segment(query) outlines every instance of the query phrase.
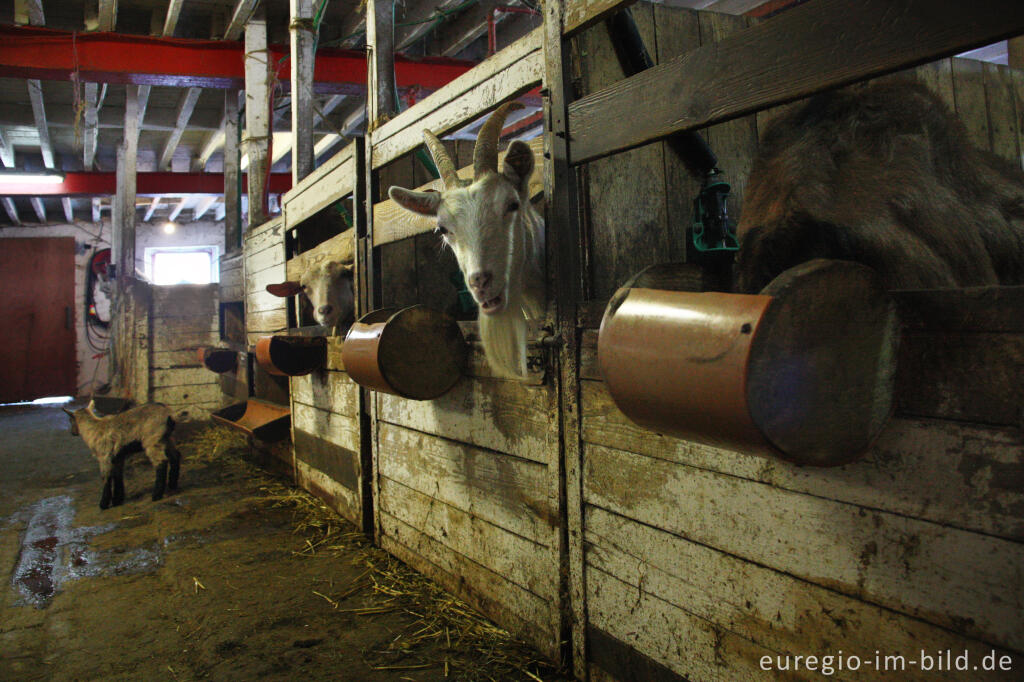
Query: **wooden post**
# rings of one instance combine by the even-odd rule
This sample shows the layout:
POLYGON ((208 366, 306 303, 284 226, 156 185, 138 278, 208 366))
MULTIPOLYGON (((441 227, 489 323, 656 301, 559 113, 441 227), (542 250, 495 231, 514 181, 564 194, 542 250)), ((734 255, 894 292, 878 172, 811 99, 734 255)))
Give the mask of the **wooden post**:
POLYGON ((119 241, 120 249, 113 255, 117 259, 119 280, 123 289, 134 275, 135 271, 136 168, 139 132, 137 87, 129 84, 127 91, 123 140, 118 150, 116 209, 114 216, 114 232, 119 241))
POLYGON ((567 597, 561 606, 561 633, 568 646, 563 652, 563 664, 571 661, 577 679, 587 679, 585 578, 584 574, 582 469, 579 379, 579 336, 577 328, 577 308, 585 289, 582 284, 582 241, 577 206, 575 173, 569 164, 568 108, 572 88, 568 54, 562 33, 565 0, 552 0, 544 4, 545 107, 545 143, 544 166, 545 193, 548 200, 548 224, 558 228, 547 230, 548 269, 555 273, 556 331, 562 341, 558 357, 558 388, 561 434, 558 480, 564 481, 565 531, 561 534, 559 551, 564 583, 560 592, 567 597))
POLYGON ((224 108, 224 161, 223 165, 224 179, 224 206, 225 252, 229 253, 241 247, 241 234, 239 202, 239 183, 238 122, 238 91, 230 89, 225 91, 224 108))
POLYGON ((1008 39, 1008 66, 1014 69, 1024 70, 1024 36, 1008 39))
POLYGON ((367 123, 368 131, 375 129, 397 110, 395 94, 393 33, 394 21, 393 2, 389 0, 368 0, 366 13, 367 23, 366 41, 369 52, 369 68, 367 98, 367 123))
POLYGON ((261 7, 245 26, 245 59, 246 135, 243 141, 244 149, 249 159, 248 173, 249 225, 254 227, 266 221, 266 209, 263 190, 268 170, 268 152, 270 113, 270 104, 268 87, 269 73, 269 53, 267 49, 267 30, 265 14, 261 7))
POLYGON ((290 0, 291 22, 290 26, 291 40, 291 83, 292 147, 292 175, 293 187, 314 169, 313 142, 313 78, 314 52, 313 0, 290 0))

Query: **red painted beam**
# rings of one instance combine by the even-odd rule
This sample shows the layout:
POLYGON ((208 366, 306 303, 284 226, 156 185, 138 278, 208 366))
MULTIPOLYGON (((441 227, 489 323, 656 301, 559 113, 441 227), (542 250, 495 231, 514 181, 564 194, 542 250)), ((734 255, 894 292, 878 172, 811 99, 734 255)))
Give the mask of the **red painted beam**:
MULTIPOLYGON (((52 80, 69 80, 76 70, 82 80, 92 82, 143 84, 181 87, 242 88, 244 84, 243 43, 129 35, 113 33, 74 33, 37 27, 0 25, 0 76, 52 80)), ((367 69, 365 52, 324 48, 317 51, 314 75, 314 90, 323 93, 355 94, 365 92, 367 69)), ((397 54, 395 61, 397 85, 402 88, 417 86, 428 89, 437 89, 473 67, 474 63, 444 58, 411 59, 397 54)), ((270 57, 280 80, 287 82, 290 76, 287 46, 270 46, 270 57)))
MULTIPOLYGON (((87 196, 116 194, 116 175, 112 172, 65 172, 63 183, 51 184, 26 184, 5 182, 0 174, 0 196, 87 196)), ((137 195, 222 194, 224 189, 224 175, 219 173, 137 172, 137 195)), ((287 192, 292 185, 290 173, 274 173, 270 176, 268 192, 275 194, 287 192)), ((242 176, 242 193, 246 192, 247 175, 242 176)))

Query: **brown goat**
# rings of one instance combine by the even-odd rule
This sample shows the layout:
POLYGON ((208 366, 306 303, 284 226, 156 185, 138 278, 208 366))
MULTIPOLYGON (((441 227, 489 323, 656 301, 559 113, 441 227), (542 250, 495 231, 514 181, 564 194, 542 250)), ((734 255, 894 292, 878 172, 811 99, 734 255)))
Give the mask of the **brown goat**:
POLYGON ((876 269, 889 289, 941 288, 1024 283, 1024 174, 1019 167, 971 145, 963 126, 939 98, 923 86, 910 82, 872 85, 856 90, 841 90, 820 95, 772 122, 764 133, 746 191, 738 230, 741 246, 736 273, 738 291, 755 293, 786 269, 817 257, 856 261, 876 269))

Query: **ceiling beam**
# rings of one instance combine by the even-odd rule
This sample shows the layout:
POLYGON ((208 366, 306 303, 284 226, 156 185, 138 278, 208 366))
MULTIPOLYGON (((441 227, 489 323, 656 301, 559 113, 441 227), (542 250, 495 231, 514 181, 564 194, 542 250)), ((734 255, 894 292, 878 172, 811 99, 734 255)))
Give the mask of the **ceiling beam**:
POLYGON ((231 19, 224 33, 224 39, 230 41, 238 41, 242 39, 245 25, 251 17, 259 0, 238 0, 232 13, 231 19))
POLYGON ((438 22, 443 20, 442 11, 459 4, 462 0, 444 0, 439 3, 432 2, 408 3, 404 14, 401 18, 395 17, 396 24, 412 24, 405 26, 396 26, 394 42, 395 50, 400 51, 408 48, 433 28, 438 22), (431 20, 432 16, 437 18, 431 20))
MULTIPOLYGON (((117 11, 117 0, 98 0, 98 31, 109 32, 114 31, 116 27, 117 11)), ((87 3, 92 0, 86 0, 87 3)))
POLYGON ((17 24, 29 24, 37 26, 41 26, 45 24, 43 9, 41 0, 15 0, 14 5, 14 22, 17 24))
MULTIPOLYGON (((160 30, 163 37, 173 37, 178 21, 183 0, 171 0, 167 10, 160 30)), ((138 120, 140 130, 143 125, 151 89, 151 85, 143 84, 138 86, 138 120)), ((170 134, 163 153, 167 154, 167 144, 172 147, 170 151, 171 156, 181 137, 181 127, 180 120, 181 110, 179 105, 178 117, 175 127, 170 134)), ((154 23, 159 23, 158 12, 154 11, 154 23)), ((195 97, 198 98, 198 91, 195 97)))
POLYGON ((37 197, 30 198, 30 203, 40 223, 46 223, 47 221, 45 206, 41 198, 37 197))
POLYGON ((153 215, 160 205, 162 197, 161 194, 153 197, 151 201, 146 210, 143 220, 145 222, 149 222, 153 215))
MULTIPOLYGON (((159 85, 177 87, 244 88, 244 47, 234 42, 95 33, 76 34, 35 27, 0 26, 0 77, 69 80, 77 68, 82 80, 98 82, 159 85)), ((315 92, 328 94, 364 94, 367 74, 366 54, 358 50, 318 49, 314 71, 315 92)), ((416 86, 435 90, 473 67, 474 63, 443 58, 411 58, 395 55, 397 85, 401 88, 416 86)), ((277 78, 286 83, 290 80, 286 47, 270 46, 268 55, 270 63, 278 65, 277 78)))
POLYGON ((20 225, 22 224, 15 205, 13 201, 10 197, 2 197, 0 199, 11 222, 16 225, 20 225))
MULTIPOLYGON (((487 32, 487 19, 493 9, 502 5, 517 6, 521 4, 519 0, 480 0, 443 25, 434 44, 436 53, 446 56, 452 56, 459 53, 487 32)), ((498 13, 495 18, 495 22, 501 22, 508 17, 509 13, 498 13)))
POLYGON ((74 222, 73 208, 72 201, 69 197, 62 197, 61 200, 62 205, 66 222, 70 224, 74 222))
POLYGON ((168 221, 172 222, 176 221, 186 204, 190 199, 186 197, 182 197, 179 201, 171 211, 168 217, 168 221))
POLYGON ((215 214, 215 220, 220 221, 224 220, 226 215, 226 206, 223 202, 216 205, 215 214))
MULTIPOLYGON (((63 182, 50 184, 5 183, 0 175, 0 196, 16 197, 49 196, 77 196, 112 195, 116 193, 116 174, 112 172, 65 172, 63 182)), ((139 172, 137 176, 137 195, 144 196, 164 195, 175 196, 186 194, 223 194, 224 178, 223 173, 199 173, 139 172)), ((272 173, 269 182, 269 193, 284 193, 292 187, 290 173, 272 173)), ((244 174, 242 179, 243 191, 246 186, 247 178, 244 174)))
POLYGON ((345 140, 346 138, 337 134, 328 134, 319 140, 314 147, 314 157, 317 158, 321 157, 339 143, 345 140))
POLYGON ((0 131, 0 163, 2 163, 5 168, 13 168, 15 163, 15 155, 13 146, 7 142, 2 131, 0 131))
POLYGON ((47 169, 53 169, 55 166, 53 152, 47 124, 41 84, 40 80, 28 79, 27 86, 39 137, 39 143, 44 165, 47 169))
POLYGON ((186 128, 194 110, 199 97, 202 92, 201 88, 189 88, 182 96, 179 102, 175 129, 170 134, 160 157, 159 168, 163 170, 170 170, 174 153, 186 128))
POLYGON ((84 101, 85 107, 83 115, 83 168, 90 171, 93 167, 98 140, 99 125, 100 87, 97 83, 86 82, 84 86, 84 101))
POLYGON ((162 35, 166 37, 170 37, 174 35, 178 21, 180 13, 184 0, 170 0, 163 25, 162 35))
POLYGON ((198 201, 193 209, 192 221, 196 221, 202 216, 215 204, 218 199, 218 195, 211 195, 198 201))

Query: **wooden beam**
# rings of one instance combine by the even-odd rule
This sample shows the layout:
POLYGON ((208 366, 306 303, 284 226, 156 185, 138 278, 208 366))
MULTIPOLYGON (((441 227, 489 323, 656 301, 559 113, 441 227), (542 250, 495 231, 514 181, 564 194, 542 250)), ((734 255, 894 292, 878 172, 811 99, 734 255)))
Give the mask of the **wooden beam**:
POLYGON ((50 140, 40 80, 28 79, 27 86, 39 139, 40 148, 44 166, 48 169, 53 169, 55 166, 53 152, 50 140))
POLYGON ((313 150, 314 158, 319 158, 338 144, 346 140, 346 138, 337 134, 327 134, 316 143, 313 150))
POLYGON ((179 200, 179 201, 171 211, 168 217, 168 221, 172 222, 176 221, 180 214, 182 212, 189 200, 188 198, 183 198, 179 200))
POLYGON ((14 22, 17 24, 28 24, 37 26, 41 26, 45 25, 45 19, 41 0, 15 0, 14 5, 14 22))
POLYGON ((193 209, 192 221, 197 221, 202 216, 216 203, 218 196, 216 195, 212 195, 199 200, 193 209))
POLYGON ((72 224, 74 221, 73 209, 72 200, 68 197, 62 197, 61 200, 62 206, 67 223, 72 224))
POLYGON ((2 163, 5 168, 13 168, 15 163, 14 147, 8 143, 5 138, 2 131, 0 131, 0 163, 2 163))
POLYGON ((225 251, 229 252, 241 247, 241 234, 238 179, 239 175, 238 124, 238 93, 230 90, 225 92, 224 119, 224 159, 223 163, 224 183, 224 212, 217 220, 224 219, 225 241, 225 251))
POLYGON ((269 69, 267 46, 267 26, 262 7, 245 26, 245 68, 246 128, 244 150, 249 159, 249 174, 251 181, 248 188, 249 208, 249 225, 256 226, 265 222, 266 212, 263 189, 263 181, 269 170, 268 159, 269 124, 271 115, 268 85, 269 69))
POLYGON ((13 201, 10 197, 2 197, 0 199, 10 220, 16 225, 20 225, 22 224, 15 205, 13 201))
POLYGON ((180 13, 184 0, 169 0, 169 3, 163 25, 162 35, 166 37, 170 37, 174 35, 178 21, 180 13))
MULTIPOLYGON (((214 215, 216 221, 226 220, 227 213, 227 209, 225 204, 221 203, 216 205, 214 215)), ((226 245, 226 250, 231 247, 226 245)))
POLYGON ((45 207, 41 198, 37 197, 30 198, 30 203, 40 223, 46 223, 47 219, 45 207))
POLYGON ((1024 36, 1013 38, 1008 39, 1007 52, 1008 66, 1013 69, 1024 70, 1024 36))
POLYGON ((290 0, 291 68, 291 106, 292 152, 291 166, 294 186, 314 169, 313 141, 313 73, 314 57, 313 0, 290 0))
MULTIPOLYGON (((220 130, 214 131, 208 134, 199 154, 192 164, 192 172, 201 172, 205 171, 206 166, 213 154, 219 149, 224 146, 225 139, 224 132, 225 119, 222 117, 220 130)), ((232 91, 225 91, 225 96, 229 95, 232 91)))
POLYGON ((242 40, 246 25, 252 16, 259 0, 238 0, 233 10, 230 22, 224 32, 224 39, 231 41, 242 40))
POLYGON ((711 125, 833 88, 948 56, 1024 32, 1024 4, 1016 0, 984 0, 968 4, 922 0, 864 0, 854 5, 843 0, 816 0, 791 9, 771 19, 618 82, 569 105, 569 127, 572 132, 572 163, 577 164, 633 148, 679 132, 711 125), (620 125, 625 119, 633 122, 628 126, 620 125))
POLYGON ((83 114, 83 128, 82 132, 83 144, 83 170, 92 170, 98 141, 99 122, 99 93, 100 87, 98 83, 85 82, 84 87, 84 100, 85 108, 83 114))
POLYGON ((397 110, 397 103, 395 97, 393 32, 394 28, 394 3, 390 0, 367 0, 367 45, 369 66, 367 95, 368 111, 368 130, 373 131, 397 110))
POLYGON ((116 27, 117 11, 117 0, 98 0, 98 30, 106 32, 114 31, 116 27))
POLYGON ((136 183, 138 136, 138 94, 136 86, 128 86, 126 96, 124 137, 118 149, 117 186, 113 216, 113 236, 116 243, 112 245, 112 257, 118 265, 118 276, 122 292, 126 283, 135 276, 136 218, 136 183))
MULTIPOLYGON (((459 53, 487 32, 487 20, 493 8, 503 5, 519 6, 519 0, 481 0, 465 10, 452 20, 445 23, 435 44, 436 48, 436 53, 445 56, 452 56, 459 53)), ((502 20, 508 15, 500 13, 495 20, 502 20)))
POLYGON ((149 222, 157 209, 158 209, 161 203, 162 198, 161 194, 153 197, 147 209, 143 219, 144 222, 149 222))
POLYGON ((175 129, 171 132, 160 157, 159 168, 163 170, 170 170, 174 153, 187 126, 202 90, 201 88, 190 88, 182 95, 178 106, 175 129))
POLYGON ((407 49, 426 34, 444 18, 439 13, 459 4, 463 0, 443 0, 439 2, 432 2, 406 3, 406 10, 400 20, 396 16, 396 22, 404 25, 396 28, 394 43, 396 52, 407 49), (437 15, 434 21, 429 20, 437 15))

